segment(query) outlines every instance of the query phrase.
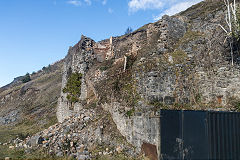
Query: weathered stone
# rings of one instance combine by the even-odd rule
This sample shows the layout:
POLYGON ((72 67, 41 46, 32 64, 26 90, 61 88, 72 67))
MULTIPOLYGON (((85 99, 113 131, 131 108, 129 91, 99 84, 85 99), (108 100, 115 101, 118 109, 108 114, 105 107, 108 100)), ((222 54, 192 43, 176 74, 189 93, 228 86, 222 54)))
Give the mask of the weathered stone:
POLYGON ((89 121, 90 119, 90 117, 86 116, 88 117, 84 117, 83 120, 85 121, 89 121))
POLYGON ((121 107, 119 103, 114 103, 111 105, 106 105, 108 104, 103 105, 103 108, 111 113, 112 117, 114 121, 117 125, 117 127, 121 134, 125 136, 130 143, 137 147, 138 151, 140 151, 141 146, 143 142, 149 142, 147 143, 158 145, 159 141, 159 126, 158 124, 160 120, 159 118, 148 118, 150 117, 144 114, 140 116, 132 116, 130 120, 123 114, 125 113, 120 113, 117 109, 121 107))
POLYGON ((27 145, 34 146, 38 145, 39 144, 43 141, 44 141, 41 136, 37 135, 36 135, 32 137, 28 140, 27 145))
POLYGON ((164 99, 165 104, 171 105, 174 104, 175 100, 175 98, 174 97, 166 96, 164 99))
POLYGON ((60 151, 56 153, 57 158, 58 157, 62 157, 63 155, 64 154, 60 151))
POLYGON ((116 149, 116 152, 120 154, 122 151, 121 145, 120 147, 119 145, 116 149))
POLYGON ((81 155, 77 156, 77 159, 80 160, 88 160, 89 158, 89 156, 87 155, 81 155))
POLYGON ((15 110, 8 113, 8 114, 2 117, 0 115, 0 124, 4 125, 13 123, 19 119, 20 118, 19 111, 17 110, 15 110))

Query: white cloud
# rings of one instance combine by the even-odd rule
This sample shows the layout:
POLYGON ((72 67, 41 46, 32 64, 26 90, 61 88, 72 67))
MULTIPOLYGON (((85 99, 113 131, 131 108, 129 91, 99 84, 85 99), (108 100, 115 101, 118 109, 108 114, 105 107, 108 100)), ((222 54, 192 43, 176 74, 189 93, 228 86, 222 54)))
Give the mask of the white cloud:
MULTIPOLYGON (((81 6, 83 4, 82 1, 78 0, 68 0, 67 3, 75 6, 81 6)), ((92 3, 92 1, 90 0, 84 0, 84 1, 87 5, 91 5, 92 3)))
POLYGON ((88 4, 86 5, 91 5, 92 4, 91 0, 83 0, 88 4))
POLYGON ((114 11, 112 10, 114 9, 109 8, 108 11, 111 15, 114 11))
POLYGON ((154 9, 160 9, 163 5, 162 1, 160 0, 130 0, 130 2, 128 4, 129 9, 131 12, 135 12, 139 10, 154 9))
POLYGON ((108 0, 103 0, 102 3, 104 5, 106 5, 107 1, 108 0))
POLYGON ((194 0, 196 1, 188 2, 190 1, 181 2, 171 6, 167 9, 165 10, 157 16, 154 17, 155 22, 156 21, 162 18, 163 15, 167 15, 171 16, 175 14, 185 10, 195 4, 202 1, 203 0, 194 0))
POLYGON ((75 6, 81 6, 82 5, 81 1, 75 0, 71 0, 67 1, 67 3, 75 6))
POLYGON ((133 13, 139 11, 139 10, 156 9, 154 10, 158 9, 160 12, 160 14, 159 15, 154 17, 154 20, 159 20, 162 16, 166 14, 170 16, 182 11, 197 3, 203 1, 201 0, 129 0, 128 4, 129 12, 133 13))

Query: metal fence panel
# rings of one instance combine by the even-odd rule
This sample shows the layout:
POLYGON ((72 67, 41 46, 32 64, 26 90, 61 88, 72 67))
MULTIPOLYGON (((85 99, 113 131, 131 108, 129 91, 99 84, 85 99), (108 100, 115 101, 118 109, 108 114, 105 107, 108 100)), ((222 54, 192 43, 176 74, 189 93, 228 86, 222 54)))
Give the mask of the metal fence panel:
POLYGON ((167 160, 171 160, 180 159, 181 144, 179 143, 182 143, 178 141, 180 141, 182 136, 181 135, 181 113, 182 112, 170 110, 172 111, 165 110, 162 110, 160 116, 161 114, 161 124, 160 129, 161 129, 160 133, 161 139, 161 155, 162 159, 167 160))
POLYGON ((183 111, 161 110, 160 125, 160 133, 161 139, 160 145, 161 159, 177 159, 181 160, 186 159, 196 160, 207 159, 212 160, 216 159, 217 160, 225 159, 232 160, 240 160, 240 113, 232 112, 199 111, 183 111))
POLYGON ((240 118, 239 120, 240 113, 228 112, 209 112, 209 142, 210 148, 209 152, 210 154, 210 159, 214 159, 225 160, 225 159, 236 160, 240 159, 240 137, 239 139, 240 134, 239 130, 240 124, 240 118))
POLYGON ((208 159, 209 157, 208 152, 209 154, 208 143, 208 119, 207 121, 208 116, 206 112, 200 111, 193 112, 191 111, 183 111, 183 126, 182 130, 183 134, 183 159, 193 159, 191 160, 198 159, 208 159))

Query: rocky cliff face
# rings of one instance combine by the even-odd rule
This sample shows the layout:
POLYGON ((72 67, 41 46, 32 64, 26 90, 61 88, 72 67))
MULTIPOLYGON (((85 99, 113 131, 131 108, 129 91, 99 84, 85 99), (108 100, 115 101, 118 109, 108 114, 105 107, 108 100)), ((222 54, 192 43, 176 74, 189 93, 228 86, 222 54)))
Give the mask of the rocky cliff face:
MULTIPOLYGON (((70 47, 68 54, 65 59, 63 72, 62 85, 62 89, 66 86, 67 80, 71 73, 73 73, 77 72, 83 74, 83 78, 81 86, 81 95, 80 99, 83 100, 87 98, 87 91, 85 79, 85 75, 89 68, 92 64, 95 57, 93 50, 93 47, 95 42, 92 40, 86 37, 82 36, 82 38, 79 43, 74 46, 75 47, 70 47)), ((58 120, 61 122, 66 118, 70 116, 75 112, 79 111, 82 108, 80 103, 75 103, 73 107, 71 109, 72 104, 68 101, 66 93, 61 92, 61 96, 59 100, 58 108, 57 113, 58 120)))
MULTIPOLYGON (((81 88, 81 93, 80 100, 84 100, 88 97, 87 90, 94 90, 97 95, 96 90, 94 85, 96 85, 97 81, 101 81, 100 77, 104 74, 104 71, 101 71, 101 67, 105 61, 111 61, 115 64, 112 65, 122 64, 125 56, 134 56, 135 59, 141 50, 144 50, 146 46, 152 45, 154 42, 157 54, 161 54, 169 52, 169 50, 172 50, 171 46, 178 40, 183 36, 186 31, 187 24, 180 18, 172 18, 167 16, 157 23, 148 25, 146 29, 141 29, 135 32, 130 35, 126 35, 122 37, 111 38, 107 40, 97 43, 90 39, 83 36, 80 42, 75 46, 70 48, 67 56, 65 59, 63 79, 62 86, 63 89, 66 85, 67 80, 70 74, 74 72, 78 72, 83 74, 83 78, 81 88), (96 74, 91 74, 94 72, 96 74)), ((58 113, 59 121, 63 121, 64 118, 72 115, 71 112, 78 111, 81 104, 75 103, 72 111, 68 108, 73 104, 68 103, 67 96, 63 91, 62 94, 60 101, 59 100, 58 113)), ((99 93, 96 98, 103 96, 99 93)), ((142 95, 146 95, 143 91, 142 95)), ((124 68, 124 64, 122 67, 122 70, 124 68)), ((102 79, 109 78, 107 77, 102 79)))
MULTIPOLYGON (((160 151, 159 140, 159 123, 160 119, 158 111, 162 109, 216 110, 238 110, 240 95, 240 76, 239 57, 237 49, 234 50, 234 65, 230 64, 231 60, 229 43, 225 41, 226 35, 218 24, 225 26, 225 8, 222 2, 210 1, 204 1, 172 17, 165 16, 157 22, 145 25, 132 33, 118 37, 114 37, 98 42, 84 36, 75 46, 70 47, 64 63, 60 95, 57 107, 57 118, 60 123, 36 135, 42 138, 43 143, 34 143, 39 147, 45 147, 48 153, 55 154, 61 156, 66 155, 75 157, 96 158, 104 152, 94 153, 101 146, 109 146, 108 141, 113 141, 111 153, 104 151, 108 156, 119 152, 119 146, 129 157, 133 152, 138 153, 149 145, 154 149, 153 157, 157 158, 160 151), (76 73, 82 75, 73 81, 71 78, 76 73), (113 135, 124 136, 120 139, 123 145, 113 135), (69 143, 71 149, 65 151, 65 145, 69 143), (88 140, 79 138, 79 136, 89 137, 88 140), (75 94, 79 97, 72 99, 75 94), (101 136, 101 141, 96 137, 101 136)), ((36 139, 29 137, 25 146, 31 148, 31 141, 36 139)))
POLYGON ((72 69, 73 71, 83 73, 83 77, 80 101, 74 104, 73 110, 69 109, 69 105, 66 98, 66 94, 62 92, 62 98, 59 103, 58 108, 58 118, 60 122, 62 121, 74 112, 77 113, 85 103, 90 104, 93 98, 97 103, 97 107, 103 107, 106 111, 110 112, 121 134, 125 136, 128 142, 140 149, 143 141, 158 146, 158 127, 156 127, 159 120, 156 111, 161 108, 194 109, 234 110, 234 107, 230 105, 230 100, 239 98, 239 78, 238 55, 235 55, 235 62, 234 66, 230 66, 229 47, 228 43, 224 43, 225 34, 218 24, 224 25, 225 9, 221 2, 204 1, 173 17, 165 16, 156 23, 146 25, 131 34, 119 37, 115 37, 99 42, 95 42, 89 38, 83 37, 79 43, 70 49, 65 61, 65 68, 63 78, 62 89, 65 85, 68 77, 67 71, 72 69))

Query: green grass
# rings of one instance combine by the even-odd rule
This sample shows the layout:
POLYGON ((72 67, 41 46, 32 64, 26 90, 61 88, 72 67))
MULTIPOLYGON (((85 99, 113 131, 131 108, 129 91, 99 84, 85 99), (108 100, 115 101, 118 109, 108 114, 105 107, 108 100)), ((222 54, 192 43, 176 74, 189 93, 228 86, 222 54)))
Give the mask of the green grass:
POLYGON ((33 120, 25 120, 20 123, 14 126, 0 126, 0 142, 2 143, 6 143, 13 139, 15 139, 17 137, 26 137, 27 135, 31 135, 36 133, 42 129, 44 129, 40 126, 35 124, 38 123, 33 120))
MULTIPOLYGON (((21 139, 23 139, 30 135, 34 134, 56 123, 57 122, 57 118, 55 116, 53 117, 49 117, 48 123, 43 126, 37 125, 37 122, 33 120, 25 120, 21 123, 20 123, 15 126, 11 126, 5 127, 1 126, 0 129, 0 142, 2 143, 6 143, 18 137, 21 139)), ((24 158, 25 154, 22 150, 16 150, 8 149, 8 146, 4 146, 0 145, 0 159, 2 159, 5 157, 10 157, 14 159, 24 158)))
POLYGON ((132 109, 126 112, 126 114, 129 118, 134 115, 135 111, 135 109, 133 107, 132 109))
POLYGON ((202 37, 205 35, 202 33, 197 31, 193 31, 189 29, 184 35, 176 44, 176 45, 173 47, 177 49, 179 46, 186 44, 195 40, 198 38, 202 37))
POLYGON ((56 71, 51 73, 45 74, 39 77, 34 80, 33 81, 38 85, 42 85, 46 84, 50 82, 51 83, 53 81, 60 81, 62 77, 61 73, 60 71, 56 71))
POLYGON ((18 159, 27 160, 70 160, 73 158, 69 157, 59 157, 47 155, 43 149, 37 149, 35 150, 31 149, 29 153, 27 153, 23 150, 25 149, 9 149, 8 146, 0 146, 0 159, 4 159, 5 157, 9 157, 14 160, 18 159))
POLYGON ((0 159, 4 159, 5 157, 9 157, 13 159, 26 159, 25 153, 24 150, 9 149, 8 146, 4 146, 0 145, 0 159))
POLYGON ((184 51, 180 50, 176 50, 170 54, 173 58, 173 62, 176 64, 179 64, 184 63, 187 58, 187 55, 184 51))
POLYGON ((114 156, 108 155, 103 155, 96 158, 98 160, 150 160, 148 158, 144 156, 140 156, 136 158, 132 158, 128 157, 123 154, 118 154, 116 155, 112 155, 114 156))
POLYGON ((224 8, 225 9, 224 1, 215 2, 215 1, 210 2, 204 1, 203 1, 198 4, 194 5, 186 10, 180 13, 180 15, 186 16, 191 20, 193 20, 197 18, 201 18, 203 20, 207 18, 208 18, 209 13, 210 14, 216 14, 216 12, 224 8))
POLYGON ((100 160, 128 160, 130 159, 121 154, 120 154, 116 156, 113 156, 105 155, 98 158, 100 160))
POLYGON ((10 127, 2 127, 1 125, 0 130, 0 143, 6 143, 10 141, 12 139, 16 137, 17 137, 18 134, 20 134, 20 131, 16 131, 14 130, 10 127))

